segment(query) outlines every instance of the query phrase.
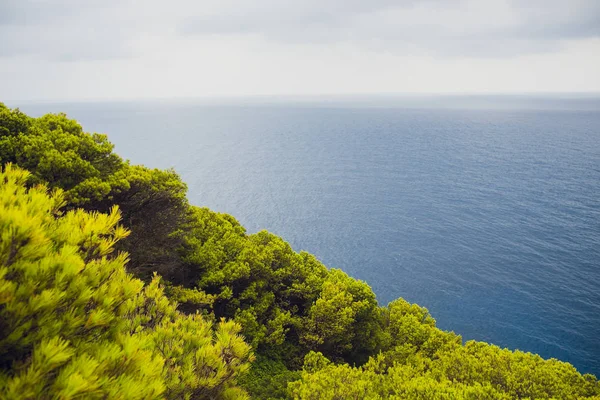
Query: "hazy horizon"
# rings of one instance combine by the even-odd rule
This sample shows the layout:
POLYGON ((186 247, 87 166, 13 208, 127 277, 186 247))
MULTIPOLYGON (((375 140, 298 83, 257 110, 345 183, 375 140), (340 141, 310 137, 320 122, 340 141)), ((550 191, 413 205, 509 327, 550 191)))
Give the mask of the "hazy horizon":
POLYGON ((112 105, 126 109, 140 105, 155 105, 210 108, 215 107, 227 107, 260 108, 265 107, 328 108, 351 109, 385 108, 401 110, 447 110, 512 110, 516 111, 537 110, 561 110, 596 111, 600 110, 600 93, 572 93, 500 94, 370 94, 299 96, 257 96, 204 97, 172 98, 105 99, 86 99, 11 101, 0 100, 11 108, 19 108, 24 111, 39 115, 47 113, 66 113, 72 118, 77 118, 78 105, 112 105))
POLYGON ((510 97, 523 98, 558 98, 567 99, 600 98, 600 90, 595 91, 567 91, 557 92, 553 91, 543 92, 426 92, 371 92, 341 93, 297 94, 293 93, 285 94, 277 94, 225 95, 204 96, 200 95, 194 96, 116 97, 63 98, 33 99, 0 99, 5 104, 10 102, 21 103, 65 103, 77 101, 90 102, 168 101, 197 101, 201 102, 247 100, 280 100, 316 101, 334 99, 359 99, 368 98, 372 99, 389 98, 409 99, 428 98, 446 98, 489 97, 506 98, 510 97))

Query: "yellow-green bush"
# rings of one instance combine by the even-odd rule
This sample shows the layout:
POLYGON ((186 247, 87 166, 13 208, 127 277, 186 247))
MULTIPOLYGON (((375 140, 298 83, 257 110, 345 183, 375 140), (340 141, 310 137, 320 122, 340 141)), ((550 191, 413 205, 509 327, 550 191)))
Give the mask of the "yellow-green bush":
POLYGON ((77 210, 61 213, 63 194, 59 189, 49 194, 44 186, 25 189, 28 172, 8 164, 0 175, 0 399, 76 398, 121 399, 188 398, 244 398, 244 393, 236 385, 236 377, 246 370, 251 356, 249 347, 238 334, 240 327, 232 322, 220 322, 215 329, 199 315, 184 316, 176 310, 176 305, 164 296, 157 277, 147 287, 125 272, 126 254, 113 254, 113 245, 129 233, 118 225, 119 213, 116 207, 109 214, 93 213, 77 210))

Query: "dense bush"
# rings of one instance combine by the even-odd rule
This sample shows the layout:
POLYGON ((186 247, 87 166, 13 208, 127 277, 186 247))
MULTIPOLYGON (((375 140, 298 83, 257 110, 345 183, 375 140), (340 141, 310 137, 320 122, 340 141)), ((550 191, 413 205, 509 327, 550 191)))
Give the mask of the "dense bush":
POLYGON ((44 183, 50 188, 61 188, 65 193, 66 209, 79 207, 92 211, 108 212, 115 204, 120 206, 123 223, 132 233, 116 245, 120 249, 130 253, 129 269, 136 271, 136 275, 148 281, 155 270, 174 281, 182 281, 185 277, 176 252, 183 240, 179 227, 186 221, 188 206, 186 196, 187 187, 174 171, 166 171, 131 165, 113 152, 114 147, 108 140, 106 135, 85 133, 80 125, 63 114, 48 114, 39 118, 31 118, 16 110, 10 110, 0 102, 0 159, 3 164, 11 162, 31 172, 29 184, 44 183))
POLYGON ((113 245, 129 233, 118 225, 119 213, 116 207, 109 214, 89 213, 81 209, 60 213, 65 200, 62 191, 58 190, 49 195, 43 185, 26 190, 25 182, 29 174, 8 164, 0 175, 0 399, 75 398, 122 399, 243 397, 244 393, 235 384, 235 378, 246 370, 251 356, 249 347, 238 334, 240 328, 232 322, 222 322, 213 330, 212 324, 196 314, 186 316, 177 312, 174 304, 164 296, 156 277, 148 287, 125 272, 126 253, 113 254, 113 245))
POLYGON ((463 345, 459 337, 452 333, 439 330, 425 309, 397 299, 389 305, 386 332, 388 336, 388 348, 361 367, 353 367, 346 364, 334 364, 320 353, 311 352, 306 357, 301 379, 288 385, 291 393, 295 399, 344 399, 348 398, 367 399, 572 399, 590 398, 600 394, 599 382, 591 375, 580 375, 572 365, 554 359, 546 360, 534 354, 507 350, 482 342, 470 341, 463 345))

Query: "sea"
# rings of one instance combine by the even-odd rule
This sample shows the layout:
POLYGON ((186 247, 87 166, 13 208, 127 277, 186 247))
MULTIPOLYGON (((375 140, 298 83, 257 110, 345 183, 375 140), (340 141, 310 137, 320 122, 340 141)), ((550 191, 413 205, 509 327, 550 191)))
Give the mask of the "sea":
POLYGON ((79 121, 86 131, 106 133, 120 155, 134 163, 159 168, 174 168, 188 185, 190 203, 234 215, 250 233, 265 229, 285 238, 297 250, 312 252, 327 266, 340 269, 370 285, 383 305, 399 297, 427 308, 442 329, 455 331, 466 340, 480 340, 573 363, 581 372, 600 375, 600 97, 567 95, 513 96, 365 96, 294 98, 186 99, 135 101, 7 103, 32 115, 62 112, 79 121))

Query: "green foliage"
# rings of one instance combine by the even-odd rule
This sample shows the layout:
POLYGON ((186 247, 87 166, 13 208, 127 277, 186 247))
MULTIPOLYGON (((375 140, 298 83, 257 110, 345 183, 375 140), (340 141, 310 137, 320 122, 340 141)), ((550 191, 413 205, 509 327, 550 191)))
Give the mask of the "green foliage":
MULTIPOLYGON (((4 104, 0 103, 0 136, 1 138, 18 135, 20 133, 27 133, 31 125, 31 119, 26 115, 18 110, 9 110, 4 104)), ((1 153, 0 156, 4 156, 1 153)))
POLYGON ((446 332, 436 328, 435 321, 426 309, 415 304, 411 304, 403 299, 397 299, 390 303, 384 311, 385 317, 384 339, 382 345, 384 352, 386 365, 390 366, 397 362, 407 363, 411 361, 418 355, 430 359, 435 359, 439 350, 454 349, 462 344, 461 337, 451 332, 446 332))
POLYGON ((154 271, 171 280, 180 282, 186 280, 177 251, 184 241, 179 229, 186 220, 188 208, 186 193, 187 187, 173 170, 165 171, 130 165, 113 152, 113 146, 105 135, 86 133, 75 120, 68 119, 65 114, 49 114, 39 118, 31 118, 16 110, 10 110, 0 102, 0 160, 3 165, 10 162, 30 171, 29 183, 44 183, 51 188, 59 188, 64 190, 67 209, 82 207, 90 211, 108 212, 115 204, 119 205, 123 218, 123 224, 131 231, 131 235, 119 242, 118 248, 129 252, 131 261, 128 268, 138 276, 146 280, 150 280, 154 271))
POLYGON ((332 357, 350 360, 357 362, 364 362, 367 357, 378 349, 381 332, 381 314, 374 295, 370 287, 362 281, 355 280, 339 270, 330 270, 322 286, 319 297, 310 308, 304 324, 301 340, 310 350, 318 350, 332 357))
POLYGON ((486 382, 493 386, 496 390, 507 393, 515 398, 551 398, 574 399, 600 394, 600 387, 596 379, 589 375, 580 375, 572 365, 554 359, 544 360, 540 356, 519 351, 514 352, 481 342, 470 341, 463 346, 458 347, 451 351, 442 351, 434 364, 435 369, 442 376, 449 380, 470 385, 476 382, 486 382))
POLYGON ((246 235, 244 228, 230 216, 213 212, 204 208, 192 208, 191 221, 186 231, 185 259, 190 276, 195 278, 199 288, 215 296, 214 311, 217 317, 235 318, 244 328, 243 332, 257 350, 263 347, 274 357, 282 357, 292 364, 299 365, 304 352, 299 343, 302 320, 319 294, 321 285, 327 273, 326 268, 308 253, 296 253, 280 238, 265 231, 252 235, 246 235))
POLYGON ((136 308, 127 315, 130 324, 129 332, 143 330, 149 339, 153 349, 164 358, 164 377, 167 388, 165 394, 168 399, 179 399, 246 398, 245 392, 236 385, 237 378, 246 372, 253 357, 248 346, 239 335, 241 327, 231 321, 221 320, 214 330, 212 324, 198 314, 184 315, 176 311, 176 304, 165 297, 159 284, 159 280, 157 276, 145 289, 144 294, 136 303, 136 308))
MULTIPOLYGON (((464 376, 458 379, 447 372, 445 363, 422 359, 412 364, 397 363, 388 368, 382 368, 383 360, 376 357, 362 367, 352 367, 328 362, 320 353, 309 354, 300 380, 289 384, 289 393, 295 399, 454 399, 573 399, 592 398, 599 393, 598 385, 591 377, 578 375, 568 364, 552 361, 537 363, 533 360, 536 356, 526 355, 524 359, 518 354, 503 350, 506 361, 506 365, 498 365, 496 371, 489 370, 487 376, 476 374, 468 377, 464 376), (513 383, 507 385, 506 378, 513 383)), ((489 349, 478 354, 476 359, 463 360, 463 364, 469 364, 470 370, 480 370, 497 361, 497 355, 490 354, 489 349)), ((461 350, 446 355, 456 362, 462 355, 461 350)), ((494 347, 480 342, 480 346, 494 347)))
POLYGON ((399 299, 381 308, 369 286, 335 269, 329 270, 308 252, 296 253, 286 241, 266 231, 250 234, 231 216, 188 205, 185 185, 175 172, 133 166, 113 153, 113 147, 104 135, 84 133, 80 125, 62 114, 31 118, 0 103, 0 160, 7 168, 0 178, 0 398, 104 398, 243 399, 248 395, 235 383, 239 380, 254 398, 341 399, 561 399, 600 398, 600 386, 595 376, 579 374, 570 364, 474 341, 463 344, 460 336, 439 329, 426 309, 399 299), (239 334, 245 335, 259 357, 249 370, 252 353, 239 334), (125 272, 127 256, 117 251, 129 252, 128 270, 149 284, 145 285, 125 272), (32 170, 30 175, 8 163, 32 170), (38 183, 55 190, 50 194, 38 183), (118 226, 119 216, 127 230, 118 226))
POLYGON ((170 281, 179 283, 187 281, 177 249, 183 245, 183 233, 180 228, 187 221, 188 205, 186 197, 187 187, 173 170, 148 169, 142 166, 132 166, 126 165, 121 171, 127 182, 127 190, 112 191, 111 195, 100 201, 88 203, 84 208, 104 212, 117 203, 120 208, 124 225, 131 231, 131 235, 119 244, 118 249, 129 252, 131 260, 129 270, 144 280, 149 280, 156 271, 170 281))
POLYGON ((489 385, 474 384, 470 386, 445 380, 439 381, 432 377, 430 373, 421 371, 417 373, 408 366, 398 366, 388 369, 385 374, 378 373, 372 362, 360 368, 353 368, 347 365, 338 365, 318 360, 320 353, 307 355, 307 365, 302 373, 302 380, 289 384, 289 390, 293 399, 329 400, 338 399, 398 399, 416 399, 420 400, 455 399, 491 400, 512 398, 507 395, 497 391, 489 385))
POLYGON ((29 118, 17 110, 8 110, 5 106, 0 104, 0 156, 3 164, 11 162, 31 172, 31 181, 35 183, 47 183, 49 187, 63 189, 70 204, 82 205, 101 200, 113 193, 128 189, 128 183, 122 171, 125 163, 116 154, 112 153, 113 147, 105 135, 84 133, 81 127, 76 121, 68 119, 65 114, 49 114, 39 118, 29 118))
POLYGON ((186 232, 185 259, 191 276, 195 277, 199 288, 215 296, 214 311, 218 317, 235 318, 243 327, 244 334, 258 350, 277 359, 282 357, 291 368, 300 365, 302 357, 310 350, 320 350, 332 358, 354 362, 363 362, 378 349, 383 317, 370 287, 364 283, 351 278, 339 270, 328 270, 309 253, 295 253, 290 245, 280 238, 265 231, 250 235, 231 216, 216 213, 204 208, 193 208, 191 222, 186 232))
POLYGON ((199 315, 184 316, 176 310, 176 305, 164 296, 157 277, 147 287, 125 272, 126 253, 113 254, 114 244, 129 233, 118 225, 119 213, 116 207, 109 214, 89 213, 80 209, 61 214, 60 207, 64 205, 63 191, 55 190, 50 196, 43 185, 26 190, 25 183, 30 174, 8 164, 0 175, 0 329, 0 399, 75 398, 145 399, 158 398, 242 398, 246 395, 235 383, 237 377, 246 371, 252 355, 249 348, 238 334, 241 327, 234 323, 221 321, 216 329, 199 315))
POLYGON ((600 395, 600 385, 594 376, 579 374, 572 365, 552 359, 544 360, 537 355, 518 351, 514 352, 481 342, 471 341, 463 345, 457 335, 439 330, 425 309, 399 299, 390 304, 387 311, 387 350, 372 358, 364 365, 360 367, 332 363, 320 353, 309 353, 306 357, 301 379, 289 384, 289 394, 296 399, 344 399, 348 398, 373 399, 571 399, 593 398, 600 395))
POLYGON ((244 387, 253 399, 262 399, 266 400, 285 399, 289 398, 287 387, 288 383, 300 379, 301 375, 299 371, 293 371, 288 369, 281 361, 277 361, 264 356, 259 355, 252 365, 249 372, 245 376, 240 379, 240 385, 244 387))

